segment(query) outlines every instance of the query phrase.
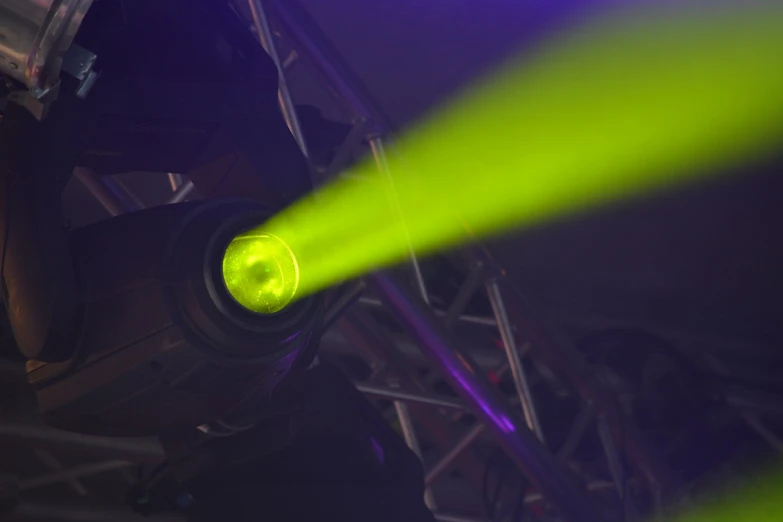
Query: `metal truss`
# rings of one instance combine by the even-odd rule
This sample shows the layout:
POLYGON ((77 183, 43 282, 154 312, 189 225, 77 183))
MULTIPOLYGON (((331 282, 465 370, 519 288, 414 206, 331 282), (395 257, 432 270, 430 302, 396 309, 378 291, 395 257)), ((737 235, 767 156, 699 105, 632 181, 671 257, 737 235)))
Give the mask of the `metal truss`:
MULTIPOLYGON (((479 247, 464 255, 459 263, 470 270, 454 301, 447 306, 433 307, 417 258, 411 253, 410 262, 413 284, 391 273, 376 273, 363 280, 346 284, 332 301, 324 319, 327 326, 336 328, 378 374, 395 376, 381 385, 376 381, 355 383, 358 389, 370 397, 391 401, 406 443, 421 457, 418 428, 424 427, 438 433, 438 426, 453 416, 473 415, 476 421, 453 437, 453 426, 439 440, 445 445, 425 472, 426 501, 438 520, 445 522, 480 522, 484 519, 440 511, 432 486, 462 460, 470 461, 468 449, 477 441, 491 436, 537 489, 524 494, 524 506, 543 501, 556 508, 563 520, 578 521, 605 520, 590 494, 614 490, 626 517, 633 518, 627 491, 627 462, 645 478, 658 503, 680 488, 642 435, 624 415, 611 391, 593 374, 573 347, 534 315, 521 295, 504 283, 503 272, 479 247), (564 445, 556 455, 548 448, 523 361, 532 355, 581 396, 583 406, 564 445), (486 369, 477 364, 455 339, 454 327, 462 323, 482 327, 500 337, 506 361, 494 370, 498 376, 511 372, 517 397, 509 401, 486 376, 486 369), (419 347, 426 361, 448 381, 460 398, 433 393, 430 384, 413 372, 410 360, 386 334, 370 312, 379 308, 391 313, 419 347), (574 475, 565 465, 585 431, 595 423, 613 481, 590 481, 574 475), (468 303, 477 292, 485 292, 494 314, 484 317, 464 313, 468 303)), ((308 148, 286 80, 286 70, 294 63, 306 62, 324 86, 351 117, 353 128, 329 166, 320 173, 311 165, 314 182, 320 184, 343 169, 359 147, 369 147, 378 167, 393 186, 394 176, 386 161, 390 125, 326 39, 300 18, 290 2, 275 0, 247 0, 255 33, 280 70, 279 101, 286 123, 306 156, 308 148)), ((31 489, 65 481, 78 496, 85 492, 80 478, 110 471, 126 471, 129 466, 159 461, 164 453, 154 442, 101 438, 61 432, 47 428, 5 422, 0 424, 0 437, 22 441, 37 448, 36 454, 51 472, 19 482, 19 488, 31 489), (45 448, 81 448, 110 459, 65 470, 45 448)), ((144 199, 118 181, 78 168, 74 175, 112 216, 146 207, 144 199)), ((21 509, 29 515, 74 520, 73 508, 23 504, 21 509)), ((181 202, 192 196, 193 184, 176 173, 168 174, 172 193, 167 203, 181 202)), ((783 453, 783 444, 750 412, 747 421, 783 453)), ((121 512, 91 513, 85 520, 126 520, 121 512)))
MULTIPOLYGON (((464 406, 476 416, 478 422, 426 472, 426 484, 431 485, 483 432, 489 432, 546 499, 557 507, 567 520, 597 520, 602 519, 587 494, 562 467, 545 446, 544 435, 530 390, 515 332, 506 306, 499 269, 480 251, 470 255, 469 262, 472 269, 453 303, 439 314, 432 309, 425 282, 414 253, 409 257, 416 289, 409 288, 406 282, 389 273, 375 273, 368 279, 382 302, 419 346, 434 367, 438 368, 464 401, 464 406), (470 299, 480 288, 485 291, 492 307, 494 317, 480 322, 497 327, 506 354, 523 416, 483 377, 483 370, 459 350, 449 329, 457 321, 467 319, 462 314, 470 299)), ((248 0, 256 31, 262 44, 278 66, 281 78, 279 98, 283 115, 305 154, 308 148, 296 116, 296 110, 285 79, 286 73, 277 50, 276 36, 299 57, 307 60, 327 88, 350 114, 356 128, 367 129, 364 138, 369 145, 378 167, 393 188, 395 174, 389 170, 386 158, 386 135, 389 125, 370 97, 352 80, 353 76, 329 43, 297 18, 289 2, 248 0)), ((437 405, 443 407, 459 407, 452 402, 428 396, 390 390, 384 397, 393 401, 406 441, 415 452, 420 453, 418 440, 405 401, 437 405)), ((609 427, 609 421, 605 420, 602 441, 621 498, 624 488, 617 449, 609 427)), ((618 416, 613 404, 579 373, 582 391, 592 401, 600 400, 601 419, 618 416)), ((440 520, 459 520, 439 512, 432 492, 428 488, 425 500, 440 520)), ((374 396, 384 396, 379 388, 359 385, 361 389, 374 396)), ((547 339, 534 349, 551 351, 553 342, 547 339)), ((649 469, 651 480, 660 480, 657 470, 649 469)), ((649 468, 652 461, 644 459, 649 468)))

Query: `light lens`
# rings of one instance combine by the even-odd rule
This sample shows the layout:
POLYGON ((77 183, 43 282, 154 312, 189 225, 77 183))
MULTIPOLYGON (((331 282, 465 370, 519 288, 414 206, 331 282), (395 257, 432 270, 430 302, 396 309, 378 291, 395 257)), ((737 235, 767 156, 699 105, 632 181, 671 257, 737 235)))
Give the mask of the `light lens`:
POLYGON ((299 267, 295 256, 286 243, 274 235, 256 231, 251 231, 242 234, 233 239, 225 251, 222 267, 222 273, 226 287, 235 301, 252 312, 263 314, 272 314, 282 310, 291 303, 295 296, 299 283, 299 267))

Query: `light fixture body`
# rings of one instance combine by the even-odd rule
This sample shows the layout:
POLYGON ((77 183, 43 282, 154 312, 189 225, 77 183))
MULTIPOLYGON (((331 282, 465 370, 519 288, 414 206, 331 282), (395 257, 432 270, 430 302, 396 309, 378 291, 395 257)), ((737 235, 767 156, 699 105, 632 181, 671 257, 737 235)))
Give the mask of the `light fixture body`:
POLYGON ((74 356, 61 363, 28 362, 28 378, 34 386, 42 412, 51 425, 75 431, 105 435, 139 436, 178 432, 225 417, 264 399, 289 372, 309 366, 317 344, 323 308, 317 296, 306 297, 271 315, 255 313, 235 302, 222 280, 222 259, 227 246, 238 233, 268 218, 268 212, 257 203, 239 200, 213 200, 206 202, 164 206, 122 216, 80 229, 70 236, 79 281, 80 325, 74 356))

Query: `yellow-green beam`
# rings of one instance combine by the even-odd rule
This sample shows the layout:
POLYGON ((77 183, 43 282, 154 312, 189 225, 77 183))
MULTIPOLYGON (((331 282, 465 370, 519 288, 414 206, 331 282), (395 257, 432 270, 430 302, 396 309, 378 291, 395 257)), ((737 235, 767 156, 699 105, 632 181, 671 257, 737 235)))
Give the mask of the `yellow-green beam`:
POLYGON ((299 268, 298 298, 344 280, 404 260, 411 250, 425 255, 512 229, 523 228, 627 198, 694 181, 769 152, 779 145, 783 129, 783 16, 781 8, 741 9, 715 6, 698 12, 616 16, 596 21, 513 61, 416 125, 399 140, 389 159, 393 191, 371 160, 360 164, 342 177, 279 213, 254 231, 279 237, 295 255, 299 268))

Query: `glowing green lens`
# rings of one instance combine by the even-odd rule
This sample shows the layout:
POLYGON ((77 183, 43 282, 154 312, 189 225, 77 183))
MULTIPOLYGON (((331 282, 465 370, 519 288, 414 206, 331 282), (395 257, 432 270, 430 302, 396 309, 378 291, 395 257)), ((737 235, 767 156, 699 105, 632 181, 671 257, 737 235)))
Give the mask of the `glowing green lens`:
POLYGON ((262 314, 272 314, 280 311, 290 304, 295 296, 299 283, 299 267, 295 256, 287 244, 276 236, 258 231, 252 231, 236 236, 229 245, 224 255, 222 267, 222 273, 226 287, 233 298, 241 305, 251 311, 262 314))

